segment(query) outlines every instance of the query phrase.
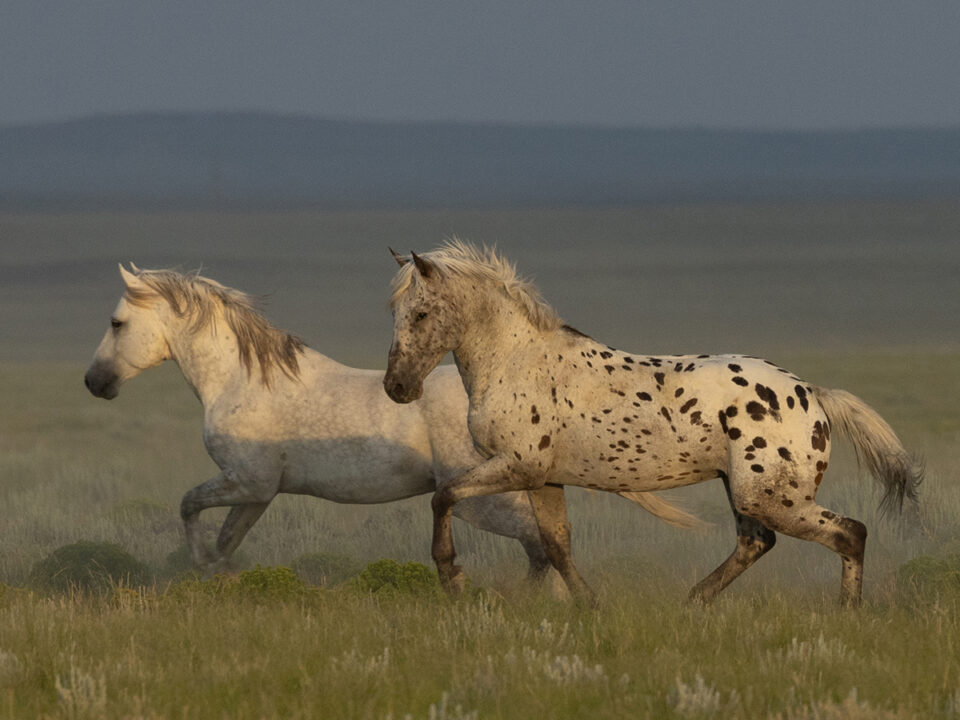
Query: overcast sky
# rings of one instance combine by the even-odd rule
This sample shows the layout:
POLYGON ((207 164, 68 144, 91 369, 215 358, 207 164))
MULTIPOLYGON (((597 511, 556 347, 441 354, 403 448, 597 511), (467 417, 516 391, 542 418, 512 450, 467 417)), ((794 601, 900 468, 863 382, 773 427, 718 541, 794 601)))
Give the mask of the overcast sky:
POLYGON ((10 125, 114 112, 254 109, 321 116, 391 120, 448 120, 578 124, 798 128, 960 124, 960 2, 956 0, 851 1, 839 0, 723 0, 642 2, 490 0, 475 1, 243 0, 168 2, 137 0, 0 0, 0 125, 10 125))

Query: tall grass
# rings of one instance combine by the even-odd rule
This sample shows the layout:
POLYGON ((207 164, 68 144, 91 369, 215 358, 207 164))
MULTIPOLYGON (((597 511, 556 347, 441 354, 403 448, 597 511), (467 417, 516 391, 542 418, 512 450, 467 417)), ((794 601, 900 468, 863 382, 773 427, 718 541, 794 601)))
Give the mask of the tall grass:
MULTIPOLYGON (((824 548, 786 538, 708 609, 683 605, 688 587, 722 561, 734 546, 733 522, 718 484, 676 491, 671 496, 714 524, 702 532, 684 532, 662 525, 614 495, 568 491, 576 561, 602 598, 599 611, 583 611, 524 586, 525 558, 517 543, 456 525, 458 549, 477 592, 459 603, 432 596, 376 596, 342 588, 267 602, 167 587, 166 557, 183 544, 177 510, 181 494, 216 472, 202 445, 200 407, 172 366, 137 377, 110 403, 92 399, 81 385, 82 367, 58 365, 0 365, 0 502, 5 511, 0 539, 0 717, 499 718, 529 717, 946 718, 960 714, 960 604, 951 594, 916 597, 895 584, 896 568, 917 555, 960 552, 960 484, 953 479, 960 462, 960 358, 954 355, 884 353, 774 357, 814 383, 849 389, 874 405, 927 461, 922 525, 879 520, 877 490, 858 474, 849 449, 838 444, 820 496, 824 505, 867 523, 866 608, 857 614, 836 609, 840 562, 824 548), (157 584, 104 597, 49 595, 22 588, 33 564, 57 547, 83 539, 116 542, 153 567, 157 584)), ((385 557, 429 563, 429 499, 423 497, 383 506, 341 506, 309 498, 280 496, 240 547, 248 564, 288 565, 309 552, 340 553, 364 563, 385 557)), ((206 512, 211 540, 223 512, 206 512)))

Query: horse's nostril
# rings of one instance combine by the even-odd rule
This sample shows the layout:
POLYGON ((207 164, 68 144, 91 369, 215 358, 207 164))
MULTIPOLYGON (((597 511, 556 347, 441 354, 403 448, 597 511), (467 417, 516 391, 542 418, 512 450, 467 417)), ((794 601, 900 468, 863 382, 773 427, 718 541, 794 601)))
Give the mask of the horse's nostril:
POLYGON ((393 388, 393 392, 394 396, 398 397, 402 396, 404 389, 403 384, 398 382, 394 384, 393 388))

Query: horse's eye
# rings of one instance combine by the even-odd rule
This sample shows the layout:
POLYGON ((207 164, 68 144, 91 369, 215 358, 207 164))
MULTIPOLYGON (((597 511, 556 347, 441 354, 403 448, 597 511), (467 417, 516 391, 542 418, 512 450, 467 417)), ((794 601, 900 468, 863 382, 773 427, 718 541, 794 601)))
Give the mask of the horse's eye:
POLYGON ((419 312, 416 317, 416 321, 420 321, 426 318, 428 313, 424 312, 419 312))
POLYGON ((117 319, 113 318, 111 318, 111 327, 114 329, 119 329, 123 324, 123 322, 117 319))

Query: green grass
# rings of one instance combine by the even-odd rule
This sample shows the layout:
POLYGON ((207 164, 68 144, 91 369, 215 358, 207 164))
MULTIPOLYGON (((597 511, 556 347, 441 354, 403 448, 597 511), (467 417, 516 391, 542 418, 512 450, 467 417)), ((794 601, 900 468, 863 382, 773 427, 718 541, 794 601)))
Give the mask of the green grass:
MULTIPOLYGON (((524 587, 525 559, 517 543, 456 525, 457 548, 473 583, 473 595, 457 603, 431 592, 371 594, 350 583, 327 589, 312 587, 266 597, 246 592, 212 592, 208 583, 172 582, 178 569, 167 561, 183 545, 177 510, 181 494, 216 471, 201 445, 201 409, 173 367, 151 371, 131 382, 112 403, 92 399, 82 386, 82 366, 0 364, 0 502, 5 509, 0 566, 0 717, 457 718, 581 717, 868 718, 948 718, 960 713, 960 599, 952 583, 897 584, 897 569, 916 556, 948 557, 960 553, 960 485, 954 477, 960 462, 960 358, 956 354, 884 351, 772 358, 817 384, 848 389, 874 405, 927 461, 922 529, 879 520, 872 480, 859 480, 848 447, 839 443, 821 492, 824 504, 868 524, 865 608, 857 614, 838 610, 839 561, 823 548, 786 538, 709 608, 687 607, 682 601, 691 585, 718 564, 733 547, 732 521, 717 483, 675 492, 671 495, 715 524, 703 532, 687 533, 661 525, 619 497, 573 490, 568 492, 576 560, 601 597, 600 609, 588 612, 524 587), (143 589, 120 588, 104 597, 28 589, 31 568, 56 548, 82 540, 118 543, 149 566, 152 579, 143 589)), ((302 497, 279 497, 240 547, 247 565, 296 567, 299 558, 324 553, 362 565, 383 558, 429 564, 429 499, 423 497, 383 506, 342 506, 302 497)), ((255 590, 273 581, 269 572, 249 581, 255 590)), ((222 513, 207 513, 210 538, 222 513)))
POLYGON ((677 717, 956 718, 960 675, 955 643, 960 634, 957 597, 922 608, 872 601, 859 613, 838 611, 831 598, 777 591, 726 598, 707 610, 676 603, 682 588, 672 583, 643 584, 610 578, 604 585, 600 610, 584 611, 523 593, 479 593, 456 603, 434 595, 371 595, 350 590, 316 591, 291 599, 256 600, 244 595, 212 596, 204 592, 120 591, 112 598, 45 597, 7 590, 0 601, 0 682, 7 687, 6 710, 10 717, 169 717, 294 718, 477 717, 488 718, 677 717))

